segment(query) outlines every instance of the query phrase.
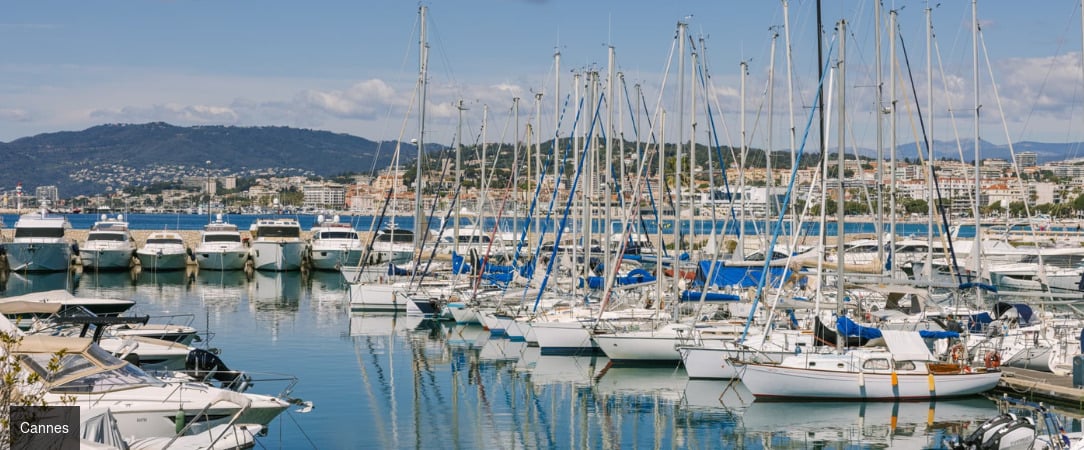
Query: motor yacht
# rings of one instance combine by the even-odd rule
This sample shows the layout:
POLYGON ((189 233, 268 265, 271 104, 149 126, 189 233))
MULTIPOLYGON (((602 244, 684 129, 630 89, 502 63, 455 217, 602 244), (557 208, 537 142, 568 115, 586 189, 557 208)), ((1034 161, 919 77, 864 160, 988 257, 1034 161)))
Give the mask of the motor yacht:
POLYGON ((99 221, 95 222, 87 236, 86 240, 80 248, 79 254, 84 270, 128 270, 132 264, 132 258, 135 252, 135 242, 130 233, 128 224, 120 214, 115 218, 109 218, 103 215, 99 221))
POLYGON ((179 233, 170 231, 152 232, 148 237, 144 246, 136 251, 136 255, 140 263, 142 270, 156 271, 177 270, 182 270, 186 268, 190 251, 185 245, 183 237, 179 233))
POLYGON ((249 258, 249 249, 242 237, 236 225, 224 222, 220 213, 215 221, 205 225, 200 237, 200 242, 195 251, 196 260, 200 269, 215 270, 239 270, 244 268, 249 258))
POLYGON ((12 242, 4 244, 8 259, 10 270, 18 272, 42 272, 65 271, 69 269, 72 255, 72 243, 65 237, 65 233, 72 227, 64 216, 48 214, 44 208, 40 212, 22 215, 14 224, 14 236, 12 242))
POLYGON ((259 219, 249 227, 253 237, 250 253, 256 270, 283 271, 290 271, 299 270, 304 262, 308 247, 307 243, 300 238, 301 229, 297 220, 288 218, 278 219, 259 219))
POLYGON ((328 221, 321 214, 317 221, 317 225, 311 229, 310 246, 312 268, 319 270, 338 270, 343 267, 352 267, 358 265, 364 251, 364 247, 356 231, 349 223, 339 222, 339 216, 334 216, 328 221))
POLYGON ((41 377, 38 383, 22 385, 26 389, 39 389, 43 391, 43 400, 48 405, 80 406, 84 411, 93 408, 109 408, 122 436, 135 438, 172 436, 179 430, 187 428, 194 434, 225 423, 249 423, 266 426, 289 406, 288 401, 277 397, 248 393, 239 393, 201 383, 159 379, 116 357, 87 338, 30 335, 21 337, 11 351, 27 373, 35 373, 41 377), (59 369, 51 372, 47 368, 51 359, 61 353, 59 369), (221 401, 225 398, 237 401, 221 401))

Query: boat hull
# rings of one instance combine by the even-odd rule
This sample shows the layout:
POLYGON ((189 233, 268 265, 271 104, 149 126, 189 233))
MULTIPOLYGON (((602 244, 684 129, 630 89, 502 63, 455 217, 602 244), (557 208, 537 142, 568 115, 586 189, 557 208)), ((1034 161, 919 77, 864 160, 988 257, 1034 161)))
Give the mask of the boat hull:
POLYGON ((158 271, 173 270, 182 270, 186 268, 188 263, 187 259, 188 255, 182 251, 179 253, 163 253, 157 252, 149 253, 137 251, 136 255, 140 263, 142 270, 158 271))
POLYGON ((69 269, 71 258, 71 245, 65 242, 47 243, 12 242, 3 245, 7 253, 10 270, 20 272, 50 272, 65 271, 69 269))
POLYGON ((312 268, 318 270, 336 271, 343 267, 353 267, 359 264, 363 252, 362 249, 351 249, 339 247, 338 248, 326 249, 313 248, 311 251, 311 260, 312 268))
POLYGON ((997 371, 978 371, 971 373, 933 374, 848 372, 791 367, 769 364, 741 364, 738 369, 743 383, 759 399, 859 400, 916 400, 934 398, 960 397, 980 394, 995 388, 1002 374, 997 371))
POLYGON ((197 263, 200 269, 227 271, 228 270, 239 270, 243 269, 249 258, 249 253, 247 249, 238 249, 234 250, 211 250, 201 251, 197 250, 196 255, 197 263))
POLYGON ((398 296, 398 292, 407 289, 407 287, 395 284, 369 284, 349 283, 349 290, 351 311, 368 312, 406 312, 408 299, 398 296))
POLYGON ((80 249, 80 260, 84 270, 126 270, 130 269, 132 262, 133 250, 129 249, 80 249))
POLYGON ((267 271, 291 271, 300 270, 307 245, 301 241, 257 241, 252 244, 251 253, 255 269, 267 271))

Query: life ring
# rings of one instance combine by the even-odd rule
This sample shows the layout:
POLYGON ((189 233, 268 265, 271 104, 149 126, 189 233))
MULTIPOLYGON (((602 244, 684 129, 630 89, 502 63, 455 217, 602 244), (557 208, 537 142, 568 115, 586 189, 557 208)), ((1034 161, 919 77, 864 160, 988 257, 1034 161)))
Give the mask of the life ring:
POLYGON ((984 357, 984 364, 987 369, 994 369, 1000 367, 1000 355, 995 351, 991 350, 986 353, 984 357))
POLYGON ((950 352, 952 362, 958 362, 964 354, 965 350, 963 344, 958 343, 952 346, 950 352))

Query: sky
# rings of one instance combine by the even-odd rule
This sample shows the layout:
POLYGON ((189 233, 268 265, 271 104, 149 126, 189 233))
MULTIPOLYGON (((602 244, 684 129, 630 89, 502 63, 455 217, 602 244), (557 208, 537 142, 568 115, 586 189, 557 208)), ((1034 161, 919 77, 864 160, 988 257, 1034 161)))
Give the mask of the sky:
MULTIPOLYGON (((56 131, 76 131, 101 124, 164 121, 175 125, 286 126, 345 133, 374 140, 418 138, 417 93, 420 4, 402 1, 103 0, 99 1, 43 0, 7 3, 0 22, 0 142, 56 131)), ((665 140, 688 139, 695 120, 697 140, 704 142, 713 123, 723 144, 739 145, 744 134, 750 146, 787 149, 792 119, 799 143, 808 125, 818 83, 814 0, 790 0, 786 33, 782 0, 692 1, 455 0, 425 3, 429 50, 424 142, 452 145, 461 125, 465 143, 479 142, 484 127, 486 142, 526 139, 528 123, 542 139, 569 135, 575 115, 574 77, 593 70, 600 74, 600 92, 614 96, 614 134, 636 137, 628 106, 644 111, 635 130, 648 134, 647 116, 665 140), (695 86, 689 74, 694 51, 708 78, 695 86), (691 42, 679 58, 678 22, 686 23, 691 42), (788 33, 791 43, 789 79, 785 41, 788 33), (615 52, 613 71, 607 60, 610 46, 615 52), (611 71, 616 80, 611 91, 606 82, 611 71), (742 91, 741 63, 748 67, 742 91), (558 127, 557 103, 564 114, 558 127), (560 52, 559 74, 553 54, 560 52), (713 108, 709 121, 703 105, 713 108)), ((876 21, 873 1, 823 0, 824 40, 830 66, 839 63, 837 21, 846 20, 845 90, 829 89, 830 135, 838 135, 838 104, 845 105, 848 145, 876 146, 875 110, 891 110, 891 68, 897 70, 896 133, 886 122, 881 141, 913 142, 920 135, 917 108, 933 115, 922 122, 937 140, 973 140, 975 106, 971 28, 972 2, 962 0, 882 2, 882 108, 876 108, 876 21), (929 108, 925 16, 929 6, 934 27, 933 108, 929 108), (897 10, 896 63, 890 63, 888 10, 897 10)), ((979 68, 980 138, 994 142, 1084 142, 1081 55, 1081 12, 1078 0, 980 1, 977 6, 981 30, 979 68)))

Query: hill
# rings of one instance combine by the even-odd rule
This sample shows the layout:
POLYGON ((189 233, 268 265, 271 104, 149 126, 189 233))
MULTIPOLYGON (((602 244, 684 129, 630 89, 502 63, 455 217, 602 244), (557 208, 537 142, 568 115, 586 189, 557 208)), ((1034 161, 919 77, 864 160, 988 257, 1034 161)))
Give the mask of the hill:
MULTIPOLYGON (((159 122, 142 124, 111 124, 92 127, 82 131, 47 133, 0 144, 0 155, 7 170, 0 182, 0 191, 12 189, 20 181, 30 193, 36 186, 57 185, 61 197, 96 194, 131 185, 147 185, 158 182, 179 181, 185 177, 203 176, 210 172, 220 175, 245 175, 265 174, 330 176, 347 172, 368 173, 373 167, 384 168, 390 163, 395 146, 395 142, 377 142, 354 136, 323 131, 282 127, 252 127, 210 126, 180 127, 159 122)), ((416 151, 414 146, 403 143, 404 160, 412 160, 416 151)))

